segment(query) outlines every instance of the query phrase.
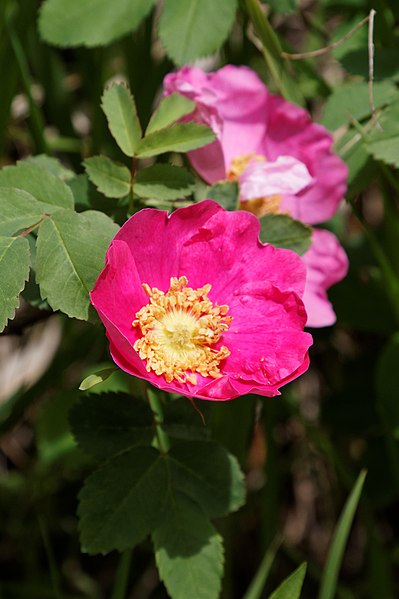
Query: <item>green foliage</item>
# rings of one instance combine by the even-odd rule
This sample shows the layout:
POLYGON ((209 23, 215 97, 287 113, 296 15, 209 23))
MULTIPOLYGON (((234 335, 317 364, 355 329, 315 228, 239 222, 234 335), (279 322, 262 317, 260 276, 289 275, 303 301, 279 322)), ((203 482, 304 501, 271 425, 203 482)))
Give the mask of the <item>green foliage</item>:
POLYGON ((312 228, 300 222, 293 219, 288 215, 282 214, 268 214, 261 218, 260 240, 264 243, 269 243, 280 248, 290 249, 301 255, 309 248, 311 242, 312 228))
MULTIPOLYGON (((321 123, 330 130, 334 130, 346 123, 355 120, 359 121, 369 116, 371 112, 369 96, 369 85, 365 82, 354 82, 336 88, 329 97, 325 105, 321 123)), ((388 104, 393 100, 396 95, 396 89, 394 84, 389 80, 373 84, 373 90, 375 107, 379 108, 388 104)))
POLYGON ((155 549, 155 556, 160 575, 172 599, 218 599, 223 571, 223 550, 222 539, 205 516, 198 505, 185 496, 175 493, 173 488, 168 487, 167 500, 164 517, 161 524, 152 535, 155 549))
POLYGON ((81 383, 78 390, 86 391, 97 385, 102 383, 108 379, 116 370, 117 372, 117 367, 112 367, 97 372, 93 374, 88 375, 81 383))
POLYGON ((217 202, 227 210, 233 211, 237 209, 239 204, 239 190, 237 182, 222 182, 214 185, 207 191, 206 196, 208 199, 212 199, 217 202))
POLYGON ((187 170, 174 166, 166 164, 158 164, 139 171, 136 176, 133 188, 135 194, 141 197, 165 200, 173 200, 191 194, 194 187, 194 178, 187 170))
POLYGON ((141 140, 136 153, 139 158, 144 158, 158 155, 167 152, 186 152, 211 143, 215 139, 215 135, 212 130, 205 126, 190 122, 191 123, 178 123, 166 128, 155 131, 147 135, 141 140))
POLYGON ((93 456, 101 459, 142 445, 150 445, 154 435, 152 414, 146 403, 123 394, 105 394, 101 396, 85 397, 72 408, 70 415, 70 422, 76 440, 81 449, 93 456))
POLYGON ((0 333, 4 330, 8 320, 12 318, 19 303, 19 294, 23 289, 28 278, 30 263, 30 257, 29 244, 26 238, 18 237, 0 237, 0 270, 1 290, 2 300, 0 304, 0 333))
POLYGON ((378 120, 379 126, 374 128, 367 137, 366 148, 372 155, 376 159, 392 165, 399 166, 399 101, 394 102, 386 109, 378 120))
POLYGON ((269 599, 299 599, 305 576, 307 567, 306 563, 302 563, 291 575, 284 580, 281 584, 272 594, 269 599))
POLYGON ((36 275, 39 284, 42 297, 48 301, 53 310, 60 310, 72 317, 80 319, 87 319, 90 301, 89 294, 104 264, 105 253, 111 239, 117 231, 117 226, 104 214, 94 211, 88 211, 80 214, 67 210, 57 212, 43 222, 39 231, 37 244, 36 275))
POLYGON ((159 25, 159 33, 161 40, 169 55, 177 65, 183 65, 203 56, 208 55, 218 49, 225 40, 233 23, 237 6, 237 0, 220 0, 216 3, 212 0, 187 0, 183 3, 179 0, 165 0, 164 6, 159 25))
POLYGON ((25 191, 31 194, 35 199, 42 204, 41 211, 51 213, 57 208, 74 208, 73 196, 68 186, 61 180, 46 169, 32 162, 21 161, 15 166, 6 167, 0 170, 0 187, 14 187, 25 191))
POLYGON ((5 187, 0 187, 0 235, 13 235, 23 229, 31 226, 40 221, 44 216, 45 212, 55 208, 38 201, 30 194, 22 190, 5 187))
POLYGON ((127 156, 132 157, 134 156, 138 147, 141 136, 141 127, 138 118, 134 99, 129 90, 124 84, 115 84, 104 91, 102 98, 102 107, 107 119, 109 128, 115 140, 120 148, 127 156))
POLYGON ((146 130, 146 135, 153 132, 166 127, 177 121, 184 116, 194 111, 195 107, 195 103, 187 98, 177 93, 173 93, 162 99, 158 107, 152 115, 146 130))
POLYGON ((138 447, 119 454, 117 454, 102 465, 87 479, 79 497, 80 501, 78 512, 80 518, 81 540, 83 550, 89 553, 105 553, 115 549, 121 551, 134 546, 145 538, 161 522, 165 505, 165 493, 168 483, 166 462, 163 456, 152 447, 138 447))
POLYGON ((128 168, 123 165, 117 163, 104 156, 95 156, 85 160, 84 165, 87 173, 90 179, 101 193, 110 198, 119 198, 127 196, 131 189, 131 175, 128 168))
POLYGON ((338 576, 346 544, 361 495, 366 475, 366 471, 362 471, 359 475, 355 484, 346 502, 336 527, 328 554, 326 563, 324 568, 319 592, 318 599, 333 599, 338 580, 338 576))
POLYGON ((112 4, 107 0, 86 0, 82 2, 78 0, 45 0, 40 13, 39 24, 40 33, 44 40, 52 44, 64 47, 82 45, 90 47, 104 45, 136 28, 149 12, 155 0, 118 0, 112 4))

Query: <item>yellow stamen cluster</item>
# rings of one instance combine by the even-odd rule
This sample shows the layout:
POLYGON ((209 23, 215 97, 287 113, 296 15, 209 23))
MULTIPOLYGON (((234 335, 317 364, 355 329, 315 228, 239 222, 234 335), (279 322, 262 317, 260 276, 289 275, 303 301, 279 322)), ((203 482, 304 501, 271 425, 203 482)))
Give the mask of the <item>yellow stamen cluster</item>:
POLYGON ((232 317, 226 315, 229 309, 227 305, 213 304, 208 296, 212 286, 208 284, 198 289, 187 288, 188 280, 184 275, 179 278, 173 277, 170 281, 170 289, 165 293, 156 288, 150 288, 148 284, 143 283, 143 289, 150 299, 149 303, 138 311, 132 326, 140 328, 143 336, 135 342, 134 347, 141 359, 145 360, 147 372, 153 371, 158 375, 164 375, 167 382, 173 381, 197 383, 197 373, 205 377, 219 378, 221 374, 219 368, 220 362, 231 354, 225 345, 216 350, 210 347, 218 342, 223 334, 229 327, 232 317))
MULTIPOLYGON (((240 201, 239 209, 250 212, 259 217, 263 216, 270 213, 280 213, 279 209, 281 201, 281 195, 273 195, 271 196, 266 196, 250 200, 240 201)), ((227 180, 232 181, 237 181, 251 161, 262 162, 267 161, 264 156, 251 153, 249 154, 242 154, 233 159, 231 163, 230 168, 227 174, 227 180)))

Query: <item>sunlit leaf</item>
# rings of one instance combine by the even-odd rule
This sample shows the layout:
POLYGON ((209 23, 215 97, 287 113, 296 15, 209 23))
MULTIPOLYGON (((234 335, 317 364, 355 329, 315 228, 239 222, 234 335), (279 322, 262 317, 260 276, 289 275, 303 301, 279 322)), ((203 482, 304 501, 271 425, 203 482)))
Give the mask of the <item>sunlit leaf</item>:
POLYGON ((137 150, 137 156, 141 158, 153 156, 172 151, 177 152, 186 152, 211 143, 215 139, 215 135, 211 129, 205 126, 190 122, 191 123, 178 123, 166 128, 151 133, 142 139, 137 150))
POLYGON ((260 240, 265 243, 269 243, 280 248, 291 249, 300 255, 307 251, 310 245, 312 231, 311 227, 293 219, 289 215, 283 214, 269 214, 264 216, 260 219, 261 225, 260 236, 260 240))
POLYGON ((155 0, 118 0, 117 4, 104 0, 46 0, 42 6, 39 19, 39 28, 42 38, 49 43, 63 47, 83 45, 90 47, 104 45, 136 28, 149 12, 155 0))
POLYGON ((115 140, 120 148, 127 156, 132 157, 136 152, 141 136, 141 127, 138 118, 134 99, 126 85, 122 84, 114 84, 104 91, 102 98, 102 107, 107 119, 110 130, 115 140))
POLYGON ((157 109, 152 116, 146 130, 146 135, 155 131, 166 127, 177 121, 182 117, 192 112, 195 108, 195 103, 191 100, 177 93, 173 93, 162 99, 157 109))
POLYGON ((36 276, 43 299, 47 299, 53 310, 60 310, 72 317, 87 320, 90 301, 88 295, 104 265, 106 249, 118 228, 112 220, 100 212, 90 211, 79 213, 67 210, 57 212, 45 220, 39 230, 37 245, 36 270, 36 276))
POLYGON ((291 575, 288 576, 272 594, 269 599, 299 599, 300 597, 304 579, 306 573, 307 565, 304 561, 291 575))
POLYGON ((115 162, 104 156, 95 156, 85 160, 84 165, 87 173, 90 179, 100 192, 106 196, 112 198, 118 198, 126 196, 130 192, 131 186, 131 175, 129 169, 125 166, 115 162))
POLYGON ((30 259, 29 244, 26 238, 0 237, 0 279, 1 283, 0 306, 0 332, 3 331, 9 319, 13 318, 15 311, 19 304, 19 294, 23 289, 28 278, 30 265, 30 259))
POLYGON ((237 182, 221 182, 223 183, 218 183, 209 188, 208 192, 206 194, 207 199, 213 199, 226 209, 232 211, 237 210, 239 202, 239 191, 237 182))

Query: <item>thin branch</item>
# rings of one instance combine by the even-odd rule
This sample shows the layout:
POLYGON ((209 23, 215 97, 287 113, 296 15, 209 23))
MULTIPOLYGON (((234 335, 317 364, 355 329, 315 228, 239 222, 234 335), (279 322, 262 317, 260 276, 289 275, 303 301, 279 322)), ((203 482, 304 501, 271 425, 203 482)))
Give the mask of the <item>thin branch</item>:
MULTIPOLYGON (((368 22, 373 23, 376 11, 372 9, 369 15, 363 19, 353 28, 339 40, 327 46, 313 51, 301 53, 290 53, 282 52, 282 57, 287 60, 299 60, 321 56, 326 54, 343 45, 346 41, 352 37, 352 35, 368 22)), ((369 41, 370 39, 370 30, 371 28, 371 39, 372 41, 373 29, 372 25, 369 30, 369 41)))

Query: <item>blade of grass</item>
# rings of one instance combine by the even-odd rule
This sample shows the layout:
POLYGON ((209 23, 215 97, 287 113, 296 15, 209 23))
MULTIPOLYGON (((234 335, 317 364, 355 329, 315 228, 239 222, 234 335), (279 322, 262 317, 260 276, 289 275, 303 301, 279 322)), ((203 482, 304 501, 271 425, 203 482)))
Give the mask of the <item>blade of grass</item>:
POLYGON ((349 497, 346 502, 336 527, 328 554, 322 577, 318 599, 333 599, 336 591, 338 576, 347 541, 362 491, 366 475, 366 471, 363 470, 359 475, 349 497))
POLYGON ((13 25, 11 18, 6 19, 6 25, 10 42, 16 61, 25 93, 28 99, 30 114, 30 118, 32 137, 36 146, 37 153, 48 153, 48 149, 44 134, 44 130, 45 124, 44 119, 40 110, 32 96, 31 89, 32 81, 27 60, 22 46, 17 33, 13 25))
POLYGON ((52 547, 50 541, 47 528, 44 519, 40 515, 38 517, 39 526, 49 566, 51 580, 55 599, 63 599, 63 595, 61 591, 61 578, 52 547))
POLYGON ((272 544, 268 548, 252 581, 243 598, 244 599, 260 599, 268 577, 278 549, 281 543, 281 539, 275 539, 272 544))
POLYGON ((111 599, 125 599, 129 579, 129 575, 132 556, 133 550, 129 549, 121 554, 115 578, 115 581, 111 599))

